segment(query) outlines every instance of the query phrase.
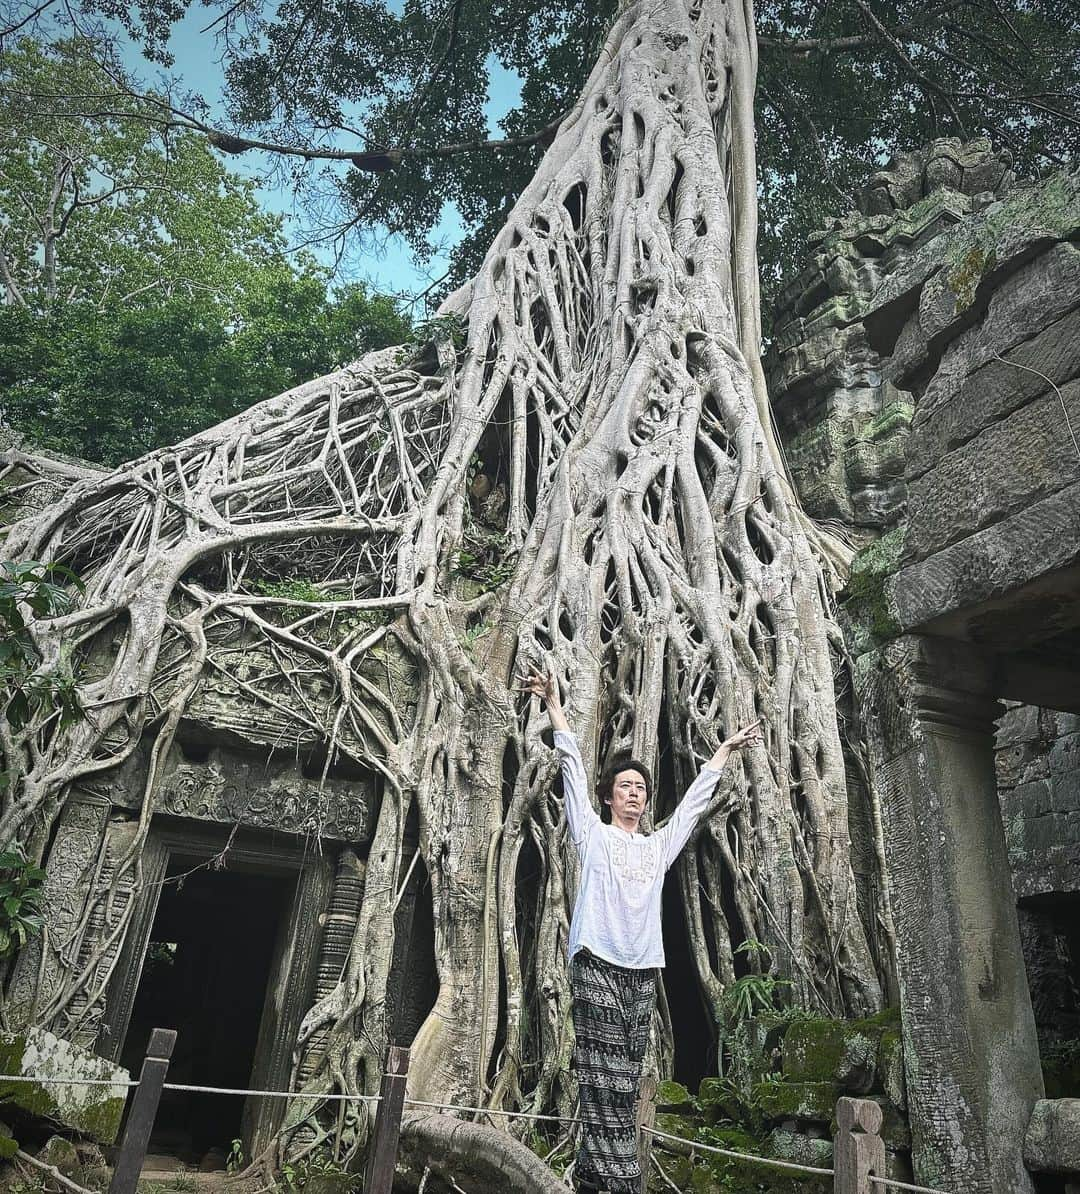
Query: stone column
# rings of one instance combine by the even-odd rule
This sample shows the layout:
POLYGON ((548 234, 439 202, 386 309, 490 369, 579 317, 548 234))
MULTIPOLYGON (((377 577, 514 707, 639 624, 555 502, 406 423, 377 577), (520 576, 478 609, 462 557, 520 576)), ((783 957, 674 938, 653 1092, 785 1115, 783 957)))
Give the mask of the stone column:
POLYGON ((1034 1021, 1025 972, 993 764, 992 730, 999 709, 991 694, 991 668, 973 646, 910 634, 859 660, 859 695, 866 715, 883 806, 888 878, 896 930, 902 1023, 915 1172, 920 1183, 969 1194, 1030 1194, 1033 1186, 1022 1159, 1022 1140, 1034 1105, 1043 1091, 1034 1021))

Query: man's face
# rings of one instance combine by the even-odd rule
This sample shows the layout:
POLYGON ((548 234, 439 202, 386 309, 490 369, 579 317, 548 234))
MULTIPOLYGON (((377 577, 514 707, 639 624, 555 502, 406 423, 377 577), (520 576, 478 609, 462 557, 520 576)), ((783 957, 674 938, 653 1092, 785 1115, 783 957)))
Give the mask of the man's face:
POLYGON ((635 826, 643 813, 647 799, 647 788, 644 776, 636 770, 628 769, 616 773, 612 787, 612 795, 608 802, 612 811, 612 822, 625 828, 630 822, 635 826))

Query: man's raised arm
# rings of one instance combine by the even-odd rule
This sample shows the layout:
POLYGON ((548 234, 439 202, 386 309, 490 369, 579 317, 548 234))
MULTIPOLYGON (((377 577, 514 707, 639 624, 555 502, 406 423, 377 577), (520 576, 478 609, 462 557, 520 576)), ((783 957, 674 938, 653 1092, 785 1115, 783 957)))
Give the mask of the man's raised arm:
POLYGON ((554 735, 554 744, 560 760, 564 791, 564 802, 571 838, 579 852, 583 849, 589 830, 601 820, 588 799, 588 784, 584 766, 577 743, 571 732, 560 698, 558 682, 553 673, 533 670, 526 678, 524 688, 532 694, 544 700, 554 735))

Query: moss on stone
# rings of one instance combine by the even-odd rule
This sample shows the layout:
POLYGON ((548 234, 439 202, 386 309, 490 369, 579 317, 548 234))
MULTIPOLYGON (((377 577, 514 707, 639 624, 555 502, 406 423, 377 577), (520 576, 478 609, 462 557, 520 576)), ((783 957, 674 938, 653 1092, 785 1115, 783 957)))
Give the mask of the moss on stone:
POLYGON ((858 431, 858 439, 867 442, 880 440, 899 431, 905 431, 909 428, 913 418, 915 409, 911 402, 897 401, 887 405, 858 431))
POLYGON ((115 1079, 118 1083, 126 1080, 127 1073, 107 1061, 39 1028, 30 1028, 25 1033, 0 1034, 0 1097, 34 1116, 69 1127, 102 1143, 113 1143, 118 1131, 126 1102, 126 1093, 112 1093, 116 1089, 106 1086, 92 1087, 4 1081, 4 1075, 25 1077, 115 1079))
POLYGON ((1032 239, 1039 232, 1060 240, 1070 239, 1080 225, 1080 177, 1061 171, 1035 186, 1017 188, 1004 200, 987 211, 984 218, 971 224, 966 235, 961 234, 952 241, 943 272, 944 281, 954 297, 957 311, 971 307, 981 281, 997 268, 1003 248, 1014 230, 1021 230, 1032 239))
POLYGON ((890 606, 886 582, 898 569, 905 538, 905 528, 901 526, 893 529, 870 544, 854 557, 843 597, 844 609, 852 619, 867 630, 877 642, 886 641, 900 634, 900 627, 890 606))
POLYGON ((768 1120, 801 1119, 827 1123, 832 1119, 837 1098, 840 1092, 837 1086, 831 1081, 801 1082, 769 1081, 758 1084, 753 1090, 754 1102, 768 1120))
POLYGON ((876 1078, 878 1046, 883 1033, 896 1025, 896 1010, 889 1009, 874 1016, 852 1021, 830 1019, 804 1020, 794 1023, 785 1035, 782 1048, 784 1077, 791 1083, 834 1083, 853 1093, 861 1093, 872 1089, 876 1078))
POLYGON ((681 1083, 670 1080, 660 1081, 657 1088, 656 1097, 657 1103, 661 1105, 676 1106, 690 1103, 691 1098, 689 1090, 681 1083))

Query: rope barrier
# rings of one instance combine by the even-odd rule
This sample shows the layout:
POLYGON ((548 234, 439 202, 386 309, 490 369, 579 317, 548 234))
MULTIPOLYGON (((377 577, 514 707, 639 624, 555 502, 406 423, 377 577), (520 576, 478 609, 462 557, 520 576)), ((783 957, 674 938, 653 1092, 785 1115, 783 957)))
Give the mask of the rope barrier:
MULTIPOLYGON (((643 1125, 640 1130, 661 1139, 683 1144, 690 1147, 728 1157, 792 1171, 824 1176, 833 1176, 835 1171, 831 1169, 820 1168, 733 1151, 716 1146, 671 1135, 660 1130, 643 1125)), ((930 1194, 942 1194, 935 1191, 930 1194)))
POLYGON ((42 1085, 83 1086, 102 1086, 131 1088, 139 1086, 139 1081, 124 1079, 97 1079, 79 1078, 37 1077, 30 1075, 0 1075, 0 1086, 4 1083, 34 1083, 42 1085))
POLYGON ((357 1101, 378 1103, 381 1097, 377 1095, 340 1094, 305 1092, 273 1091, 235 1088, 222 1088, 187 1084, 167 1083, 162 1086, 163 1090, 194 1093, 204 1093, 221 1095, 248 1096, 271 1098, 304 1099, 315 1101, 357 1101))
POLYGON ((946 1194, 946 1192, 893 1179, 886 1178, 871 1174, 869 1178, 870 1182, 877 1185, 910 1191, 914 1194, 946 1194))
MULTIPOLYGON (((224 1088, 191 1084, 164 1083, 161 1089, 176 1092, 307 1100, 325 1102, 357 1102, 380 1103, 380 1096, 372 1095, 259 1090, 242 1088, 224 1088)), ((639 1130, 661 1140, 725 1157, 793 1172, 822 1176, 834 1176, 834 1169, 810 1166, 736 1151, 670 1134, 642 1124, 639 1130)), ((404 1105, 415 1108, 426 1108, 445 1113, 449 1111, 579 1126, 591 1125, 594 1121, 571 1117, 413 1099, 406 1099, 404 1105)), ((48 1077, 36 1077, 28 1075, 0 1075, 0 1088, 5 1083, 34 1083, 47 1086, 75 1086, 137 1088, 140 1084, 137 1080, 48 1077)), ((912 1194, 947 1194, 940 1190, 870 1174, 869 1181, 878 1186, 906 1191, 912 1194)))
POLYGON ((428 1108, 443 1111, 451 1110, 461 1112, 530 1120, 552 1122, 571 1125, 592 1125, 595 1121, 576 1118, 474 1106, 461 1106, 453 1104, 410 1099, 406 1098, 405 1106, 428 1108))

